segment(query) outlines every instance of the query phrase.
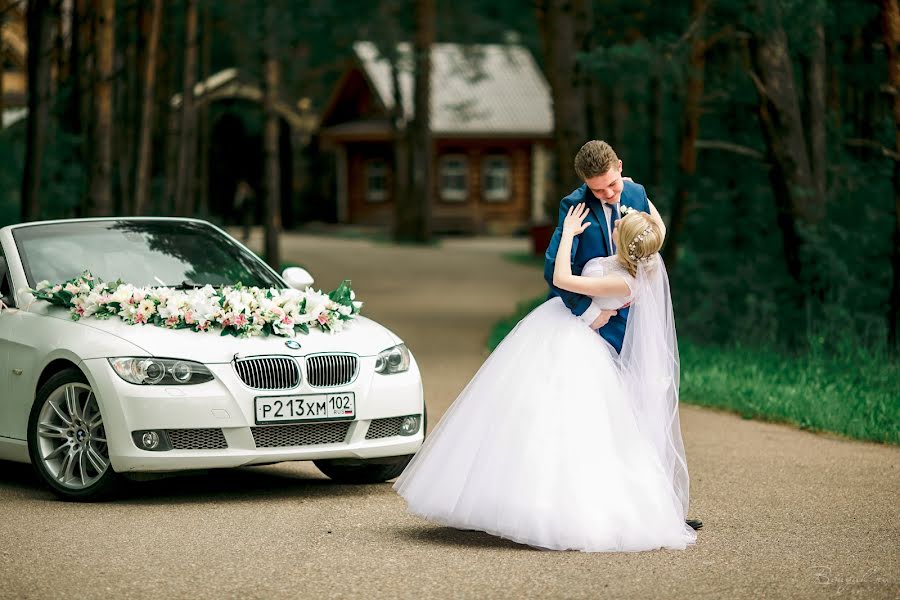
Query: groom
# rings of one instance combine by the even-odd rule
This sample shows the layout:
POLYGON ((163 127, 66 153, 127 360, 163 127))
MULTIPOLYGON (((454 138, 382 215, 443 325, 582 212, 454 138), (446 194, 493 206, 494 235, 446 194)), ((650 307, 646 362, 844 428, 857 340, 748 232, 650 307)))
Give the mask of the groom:
POLYGON ((658 216, 656 209, 647 197, 644 187, 622 176, 622 162, 610 145, 603 141, 593 140, 586 143, 577 153, 574 162, 575 171, 585 183, 561 200, 558 224, 545 255, 544 277, 551 287, 549 297, 559 296, 573 313, 594 329, 620 353, 629 309, 624 307, 618 311, 601 310, 589 297, 557 288, 552 285, 555 261, 562 232, 562 225, 569 208, 583 202, 591 209, 586 219, 593 224, 574 239, 571 258, 573 274, 580 275, 585 264, 593 258, 615 255, 615 247, 612 241, 612 232, 621 214, 620 207, 625 206, 658 216))
MULTIPOLYGON (((586 263, 594 258, 614 255, 616 250, 611 235, 621 214, 620 207, 625 206, 652 214, 661 225, 659 213, 647 196, 644 187, 622 176, 623 164, 610 145, 603 141, 593 140, 585 143, 576 155, 574 163, 575 171, 585 183, 561 200, 558 224, 545 255, 544 277, 550 287, 549 297, 559 296, 573 313, 594 329, 619 352, 621 351, 629 309, 625 306, 617 311, 601 310, 590 297, 557 288, 552 284, 555 264, 565 218, 570 207, 584 203, 591 209, 585 220, 593 224, 573 240, 571 259, 573 274, 580 275, 586 263)), ((703 527, 700 519, 689 519, 685 522, 695 530, 703 527)), ((663 238, 666 232, 662 225, 663 238)))

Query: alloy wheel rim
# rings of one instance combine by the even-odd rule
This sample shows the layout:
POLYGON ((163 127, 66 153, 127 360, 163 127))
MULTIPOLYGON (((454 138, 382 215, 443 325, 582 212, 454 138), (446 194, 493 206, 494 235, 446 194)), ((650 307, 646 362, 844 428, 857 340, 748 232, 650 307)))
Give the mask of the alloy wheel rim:
POLYGON ((54 390, 44 403, 38 416, 37 437, 39 457, 47 473, 58 485, 71 490, 82 490, 96 483, 105 473, 109 467, 108 449, 105 431, 96 396, 88 385, 81 383, 68 383, 54 390))

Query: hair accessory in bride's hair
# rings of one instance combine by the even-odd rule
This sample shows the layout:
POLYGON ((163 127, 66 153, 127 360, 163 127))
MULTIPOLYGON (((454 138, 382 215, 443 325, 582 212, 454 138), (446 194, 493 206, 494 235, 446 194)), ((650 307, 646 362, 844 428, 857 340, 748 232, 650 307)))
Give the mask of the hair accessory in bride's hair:
POLYGON ((652 257, 652 255, 644 257, 637 257, 636 252, 636 247, 638 243, 644 240, 647 235, 652 231, 652 226, 649 226, 634 238, 628 246, 628 258, 633 262, 648 262, 652 257))

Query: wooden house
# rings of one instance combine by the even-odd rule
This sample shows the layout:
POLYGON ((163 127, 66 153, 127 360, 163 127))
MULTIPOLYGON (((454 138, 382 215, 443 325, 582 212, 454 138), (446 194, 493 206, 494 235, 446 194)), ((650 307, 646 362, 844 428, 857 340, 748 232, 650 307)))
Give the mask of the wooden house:
MULTIPOLYGON (((520 46, 435 44, 432 51, 431 126, 434 153, 431 201, 432 225, 435 231, 512 232, 542 218, 549 156, 547 150, 553 127, 550 88, 528 50, 520 46)), ((389 119, 394 106, 389 63, 371 42, 357 42, 353 47, 353 59, 320 117, 322 147, 335 153, 337 219, 344 223, 390 226, 393 219, 393 134, 389 119)), ((399 81, 406 123, 412 118, 413 81, 409 65, 409 46, 400 45, 399 81)))

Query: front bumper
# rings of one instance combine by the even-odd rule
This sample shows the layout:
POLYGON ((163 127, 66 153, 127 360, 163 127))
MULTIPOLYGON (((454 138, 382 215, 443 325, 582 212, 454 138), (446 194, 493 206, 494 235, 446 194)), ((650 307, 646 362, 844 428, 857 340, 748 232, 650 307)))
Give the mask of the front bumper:
MULTIPOLYGON (((360 357, 359 376, 349 385, 327 390, 308 387, 305 377, 299 388, 282 392, 252 390, 244 385, 230 364, 206 365, 217 378, 213 381, 197 385, 177 386, 144 386, 127 383, 115 374, 106 359, 89 359, 81 364, 95 392, 103 415, 112 467, 117 472, 157 472, 232 467, 288 461, 322 459, 372 459, 413 454, 421 447, 424 439, 424 422, 416 434, 408 436, 395 435, 366 439, 373 420, 424 414, 424 406, 421 376, 413 358, 408 372, 385 376, 374 373, 375 357, 360 357), (301 445, 257 447, 253 431, 290 426, 255 424, 254 398, 260 396, 313 394, 326 391, 354 392, 356 400, 356 415, 353 421, 347 422, 346 432, 339 440, 331 439, 323 443, 307 440, 301 445), (179 449, 152 451, 140 449, 132 439, 132 432, 143 430, 190 430, 214 433, 228 447, 179 449)), ((333 426, 333 423, 316 422, 301 427, 333 426)))

